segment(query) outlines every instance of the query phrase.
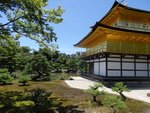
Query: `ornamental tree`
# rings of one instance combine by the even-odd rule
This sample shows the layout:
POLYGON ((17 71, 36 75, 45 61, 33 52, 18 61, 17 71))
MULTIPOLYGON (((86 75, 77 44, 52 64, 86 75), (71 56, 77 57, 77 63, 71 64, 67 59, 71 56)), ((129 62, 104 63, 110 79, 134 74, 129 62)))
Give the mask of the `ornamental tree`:
POLYGON ((127 108, 126 107, 126 106, 124 102, 125 101, 123 101, 119 98, 115 97, 117 96, 112 96, 106 95, 108 96, 105 96, 104 100, 102 102, 104 106, 109 107, 113 109, 113 113, 116 113, 117 110, 119 109, 119 110, 127 108))
POLYGON ((48 61, 46 57, 39 53, 36 53, 32 55, 28 63, 25 68, 26 74, 31 74, 32 81, 33 80, 45 80, 50 79, 50 75, 51 69, 48 61))
POLYGON ((92 98, 92 102, 98 102, 96 98, 97 96, 105 94, 104 93, 104 91, 99 91, 98 89, 99 87, 103 87, 102 83, 95 83, 94 86, 89 86, 91 87, 84 92, 91 94, 89 95, 91 95, 93 99, 92 98))
POLYGON ((3 85, 7 83, 12 81, 13 79, 10 74, 9 75, 8 69, 4 68, 2 69, 0 69, 0 83, 3 85))
POLYGON ((24 87, 26 84, 26 82, 27 84, 29 80, 30 82, 31 78, 30 77, 26 75, 23 75, 19 77, 19 81, 18 82, 23 84, 24 87))
POLYGON ((114 91, 118 93, 119 93, 120 97, 121 95, 122 100, 126 100, 126 96, 122 93, 126 91, 127 92, 129 92, 129 90, 126 85, 125 86, 123 82, 118 82, 116 83, 115 84, 113 88, 112 86, 112 91, 114 91))
POLYGON ((6 21, 0 21, 0 37, 3 39, 7 39, 7 41, 13 41, 19 39, 20 37, 24 37, 29 38, 36 41, 37 42, 42 46, 44 45, 47 46, 48 44, 49 43, 56 40, 56 34, 55 34, 52 26, 50 26, 50 23, 52 23, 56 24, 61 22, 62 20, 61 16, 64 11, 60 6, 57 8, 53 9, 49 9, 45 8, 48 6, 48 0, 0 0, 0 19, 6 21))

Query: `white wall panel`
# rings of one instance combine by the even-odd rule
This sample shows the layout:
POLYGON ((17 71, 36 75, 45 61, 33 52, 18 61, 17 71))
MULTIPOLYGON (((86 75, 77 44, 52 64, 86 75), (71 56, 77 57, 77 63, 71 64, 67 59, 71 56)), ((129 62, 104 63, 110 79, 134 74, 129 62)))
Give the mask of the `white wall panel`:
POLYGON ((95 75, 99 75, 99 63, 94 63, 94 73, 95 75))
POLYGON ((108 69, 121 69, 121 65, 120 62, 108 62, 108 69))
POLYGON ((121 76, 121 72, 119 71, 108 71, 108 76, 117 76, 117 77, 121 76))
POLYGON ((141 59, 136 59, 136 62, 147 62, 147 60, 141 59))
POLYGON ((122 61, 133 61, 134 63, 134 59, 122 59, 122 61))
POLYGON ((94 61, 99 61, 99 59, 95 59, 94 61))
POLYGON ((124 57, 130 58, 134 58, 134 56, 128 55, 124 57))
POLYGON ((136 69, 140 69, 147 70, 147 64, 145 63, 136 63, 136 69))
POLYGON ((106 61, 106 58, 101 58, 100 61, 106 61))
POLYGON ((109 55, 112 57, 120 57, 120 55, 109 55))
POLYGON ((146 71, 136 71, 136 76, 143 77, 144 76, 148 76, 148 72, 146 71))
POLYGON ((134 69, 134 63, 122 63, 122 69, 134 69))
POLYGON ((100 62, 100 75, 106 76, 106 62, 100 62))
POLYGON ((93 62, 95 60, 89 60, 89 62, 93 62))
POLYGON ((109 62, 110 60, 113 61, 120 61, 120 58, 108 58, 109 62))
POLYGON ((134 77, 134 71, 122 71, 122 76, 134 77))

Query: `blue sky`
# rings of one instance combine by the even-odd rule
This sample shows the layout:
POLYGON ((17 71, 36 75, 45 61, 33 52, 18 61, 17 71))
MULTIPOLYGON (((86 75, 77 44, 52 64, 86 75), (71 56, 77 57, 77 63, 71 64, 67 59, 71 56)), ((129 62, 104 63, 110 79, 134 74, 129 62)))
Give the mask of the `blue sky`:
MULTIPOLYGON (((69 54, 74 53, 77 51, 86 51, 83 49, 74 47, 73 45, 80 41, 91 29, 90 30, 90 26, 94 25, 97 22, 95 21, 99 21, 109 10, 112 6, 115 0, 49 0, 49 4, 48 8, 53 9, 51 8, 55 8, 59 5, 62 6, 62 7, 65 11, 62 17, 64 19, 62 23, 55 25, 54 26, 55 34, 56 32, 58 38, 57 43, 59 47, 59 51, 64 53, 68 53, 69 54)), ((150 0, 125 0, 124 3, 127 3, 127 6, 150 11, 150 0)), ((21 45, 29 46, 30 47, 34 49, 37 49, 38 47, 39 46, 32 41, 28 39, 21 39, 21 45)), ((122 0, 118 0, 119 3, 122 0)))

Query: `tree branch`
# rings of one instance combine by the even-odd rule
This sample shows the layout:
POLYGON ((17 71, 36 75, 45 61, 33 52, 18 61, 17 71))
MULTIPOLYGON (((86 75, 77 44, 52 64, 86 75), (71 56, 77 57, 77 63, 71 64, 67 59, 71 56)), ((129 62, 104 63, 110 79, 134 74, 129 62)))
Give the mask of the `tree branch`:
POLYGON ((7 25, 16 21, 25 16, 26 15, 19 17, 13 20, 6 23, 2 25, 0 25, 0 27, 3 27, 7 25))

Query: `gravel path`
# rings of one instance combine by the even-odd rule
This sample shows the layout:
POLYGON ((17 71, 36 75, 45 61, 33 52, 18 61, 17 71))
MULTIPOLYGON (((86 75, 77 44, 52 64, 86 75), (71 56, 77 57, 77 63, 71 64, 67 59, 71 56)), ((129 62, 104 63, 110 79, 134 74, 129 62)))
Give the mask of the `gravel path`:
MULTIPOLYGON (((129 86, 130 92, 124 92, 124 93, 127 97, 132 98, 138 100, 144 101, 145 102, 150 103, 150 97, 147 96, 147 93, 150 93, 150 87, 142 87, 136 86, 138 87, 130 88, 129 86)), ((70 87, 80 89, 84 89, 84 90, 89 88, 89 86, 92 86, 95 82, 90 80, 84 79, 86 78, 78 77, 71 77, 75 80, 67 80, 65 81, 70 87)), ((109 93, 113 94, 117 94, 118 93, 112 92, 111 88, 108 88, 104 86, 103 88, 99 89, 100 90, 104 90, 109 93)))

